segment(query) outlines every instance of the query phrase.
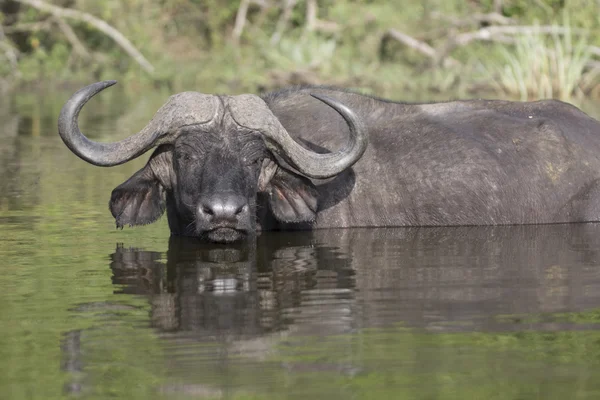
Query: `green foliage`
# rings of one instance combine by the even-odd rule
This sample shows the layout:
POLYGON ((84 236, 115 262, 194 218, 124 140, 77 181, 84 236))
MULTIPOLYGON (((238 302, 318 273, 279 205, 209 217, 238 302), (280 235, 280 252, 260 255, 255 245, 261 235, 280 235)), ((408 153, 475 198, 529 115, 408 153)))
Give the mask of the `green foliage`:
MULTIPOLYGON (((454 49, 450 55, 458 62, 458 66, 448 66, 394 40, 382 41, 383 34, 390 29, 397 29, 440 50, 452 36, 462 32, 476 30, 482 26, 471 16, 494 11, 494 0, 481 0, 473 2, 438 0, 391 2, 380 0, 318 0, 318 19, 327 23, 330 28, 307 32, 306 1, 299 0, 277 43, 270 41, 282 16, 282 2, 270 2, 266 10, 252 3, 249 9, 244 31, 239 44, 234 43, 231 36, 241 1, 197 0, 111 0, 99 2, 76 0, 72 7, 103 19, 121 32, 155 65, 156 73, 150 77, 109 37, 86 23, 68 20, 76 35, 92 56, 92 60, 85 60, 72 50, 72 45, 55 23, 43 29, 8 34, 8 38, 20 51, 19 68, 23 81, 77 81, 86 82, 102 78, 116 78, 134 88, 164 86, 172 91, 194 89, 234 91, 258 91, 295 83, 335 84, 358 88, 384 96, 403 98, 406 92, 417 94, 423 91, 465 93, 473 88, 500 88, 507 95, 549 96, 568 97, 574 92, 591 90, 598 82, 583 64, 591 58, 585 50, 587 46, 600 44, 600 20, 594 17, 600 10, 597 1, 567 2, 563 0, 506 0, 502 2, 502 14, 525 26, 537 21, 542 25, 550 24, 564 13, 569 13, 571 26, 589 31, 588 36, 550 37, 541 35, 520 39, 515 46, 489 42, 476 42, 454 49), (537 72, 528 70, 533 58, 541 63, 537 72), (551 85, 543 81, 543 69, 553 76, 551 85), (569 68, 559 70, 558 62, 569 68)), ((50 20, 49 15, 22 4, 17 14, 4 18, 10 26, 50 20)), ((12 71, 0 62, 0 75, 12 79, 12 71)))

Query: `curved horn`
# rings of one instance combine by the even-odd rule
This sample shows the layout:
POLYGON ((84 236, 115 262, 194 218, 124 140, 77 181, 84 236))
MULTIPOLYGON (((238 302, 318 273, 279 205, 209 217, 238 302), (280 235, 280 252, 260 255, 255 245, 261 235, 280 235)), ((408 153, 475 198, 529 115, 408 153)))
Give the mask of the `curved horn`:
POLYGON ((214 120, 222 110, 221 103, 217 97, 194 92, 184 92, 170 97, 168 101, 158 110, 152 120, 138 133, 120 141, 112 143, 100 143, 89 140, 79 129, 77 120, 80 112, 83 107, 93 96, 116 83, 116 81, 104 81, 92 84, 79 90, 66 102, 61 111, 58 122, 58 130, 63 141, 72 152, 84 160, 94 165, 101 166, 115 166, 131 160, 143 154, 156 145, 174 140, 177 129, 189 125, 206 124, 214 120))
POLYGON ((261 98, 251 95, 242 95, 233 97, 235 108, 234 117, 237 123, 243 126, 260 131, 268 139, 266 143, 268 148, 272 151, 283 156, 295 166, 299 172, 310 178, 321 179, 327 178, 337 175, 357 162, 365 151, 368 143, 367 129, 363 121, 348 107, 334 99, 322 95, 310 94, 329 106, 342 116, 348 125, 350 133, 349 141, 344 149, 332 153, 322 154, 311 151, 302 146, 293 139, 261 98))

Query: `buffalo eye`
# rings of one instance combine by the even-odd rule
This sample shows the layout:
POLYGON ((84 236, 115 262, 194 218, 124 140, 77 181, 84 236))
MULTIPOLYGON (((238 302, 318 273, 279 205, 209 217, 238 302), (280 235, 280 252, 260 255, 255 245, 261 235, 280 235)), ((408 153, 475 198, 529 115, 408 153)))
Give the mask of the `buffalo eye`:
POLYGON ((254 157, 252 158, 245 158, 241 161, 243 161, 245 165, 254 167, 259 166, 261 165, 264 157, 254 157))
POLYGON ((187 164, 194 160, 194 158, 191 154, 185 153, 183 153, 179 159, 182 164, 187 164))

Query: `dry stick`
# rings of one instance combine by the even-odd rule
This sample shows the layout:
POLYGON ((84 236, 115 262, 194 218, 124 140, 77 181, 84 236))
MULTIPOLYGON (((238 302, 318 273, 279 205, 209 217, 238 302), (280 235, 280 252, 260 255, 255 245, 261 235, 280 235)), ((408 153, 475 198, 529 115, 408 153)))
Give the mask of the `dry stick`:
POLYGON ((439 54, 441 61, 457 47, 467 45, 473 41, 477 40, 498 42, 510 44, 515 42, 508 35, 537 34, 555 34, 578 33, 585 33, 586 31, 582 29, 574 29, 557 26, 492 26, 483 28, 476 31, 459 34, 450 36, 443 49, 439 54))
POLYGON ((600 61, 588 61, 585 66, 593 70, 597 70, 600 71, 600 61))
POLYGON ((233 39, 235 44, 238 44, 244 28, 246 22, 247 12, 250 4, 250 0, 242 0, 239 7, 237 12, 236 17, 234 28, 232 33, 233 39))
POLYGON ((297 0, 282 0, 284 3, 284 8, 280 17, 276 25, 275 31, 270 41, 271 45, 277 45, 281 39, 283 33, 292 14, 293 9, 297 3, 297 0))
POLYGON ((434 58, 436 54, 436 50, 428 44, 424 42, 418 40, 404 33, 394 29, 390 29, 386 32, 386 36, 389 36, 398 41, 432 58, 434 58))
POLYGON ((484 14, 480 13, 476 13, 464 18, 458 18, 451 16, 446 15, 438 12, 432 12, 431 16, 436 19, 442 19, 450 22, 453 26, 458 27, 469 25, 476 23, 481 23, 483 22, 491 24, 504 25, 514 24, 516 21, 513 19, 494 12, 484 14))
POLYGON ((113 39, 121 47, 149 74, 153 74, 154 68, 150 63, 133 45, 127 38, 116 29, 104 21, 90 14, 84 12, 71 9, 63 8, 52 5, 40 0, 14 0, 20 3, 28 5, 41 11, 49 13, 58 18, 72 19, 86 22, 113 39))
POLYGON ((502 6, 503 0, 494 0, 493 3, 494 12, 498 14, 501 14, 502 10, 502 6))
POLYGON ((588 50, 589 50, 591 55, 598 56, 600 56, 600 47, 594 46, 588 46, 588 50))
POLYGON ((316 0, 306 0, 306 23, 305 27, 306 31, 311 32, 315 29, 317 20, 317 13, 318 9, 316 0))
POLYGON ((324 32, 334 33, 340 31, 340 27, 337 22, 321 20, 317 20, 315 29, 324 32))
POLYGON ((587 31, 583 29, 575 29, 558 26, 490 26, 476 31, 459 34, 454 38, 455 44, 463 46, 475 40, 495 40, 498 36, 509 35, 532 34, 555 34, 580 33, 584 34, 587 31))
MULTIPOLYGON (((418 40, 404 33, 394 29, 389 29, 384 36, 384 37, 388 36, 421 53, 429 57, 435 61, 441 59, 438 52, 432 47, 428 44, 424 42, 418 40)), ((458 61, 451 58, 447 58, 446 61, 450 66, 461 65, 458 61)))
POLYGON ((4 49, 4 55, 6 59, 7 59, 11 66, 12 73, 17 76, 20 76, 20 73, 18 69, 17 62, 17 55, 18 53, 7 41, 2 25, 0 25, 0 48, 4 49))
MULTIPOLYGON (((448 21, 455 28, 459 28, 474 25, 479 25, 483 22, 495 25, 505 25, 514 24, 517 22, 512 19, 496 13, 490 13, 486 14, 476 13, 465 18, 458 18, 446 15, 436 12, 431 13, 432 18, 448 21)), ((419 40, 434 40, 443 37, 448 37, 448 27, 444 27, 442 26, 419 36, 419 40)))
POLYGON ((317 17, 318 8, 316 0, 307 0, 306 21, 305 32, 311 32, 316 30, 329 33, 333 33, 339 31, 340 27, 336 22, 321 20, 317 17))
POLYGON ((511 39, 508 35, 535 34, 556 34, 579 33, 587 33, 582 29, 574 29, 557 26, 490 26, 476 31, 464 33, 456 35, 450 35, 450 37, 443 46, 441 50, 437 50, 426 43, 418 40, 394 29, 388 30, 384 36, 389 36, 433 59, 435 64, 441 62, 445 62, 449 65, 460 65, 456 60, 447 57, 457 46, 464 46, 476 40, 493 41, 507 43, 511 43, 511 39))
POLYGON ((35 31, 46 30, 51 27, 51 20, 46 20, 38 22, 30 23, 20 23, 9 26, 3 27, 5 35, 6 34, 21 32, 30 32, 35 31))
POLYGON ((76 53, 85 60, 91 59, 91 55, 83 44, 79 39, 71 27, 63 20, 59 18, 55 17, 54 20, 72 46, 75 53, 76 53))
POLYGON ((539 0, 533 0, 534 3, 545 11, 546 13, 551 15, 553 12, 553 11, 552 7, 544 3, 543 1, 539 0))
POLYGON ((245 25, 247 21, 247 15, 250 4, 255 4, 260 7, 262 11, 266 10, 269 6, 266 0, 242 0, 238 9, 235 22, 234 27, 232 34, 234 44, 238 44, 244 29, 245 25))

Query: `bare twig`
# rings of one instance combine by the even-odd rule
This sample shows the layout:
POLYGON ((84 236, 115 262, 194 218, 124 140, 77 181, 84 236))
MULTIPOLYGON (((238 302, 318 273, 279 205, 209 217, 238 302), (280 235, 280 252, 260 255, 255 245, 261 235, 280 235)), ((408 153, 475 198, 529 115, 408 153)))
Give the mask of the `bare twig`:
POLYGON ((317 19, 317 13, 318 9, 316 0, 307 0, 306 3, 306 23, 305 27, 306 31, 310 32, 314 31, 316 25, 317 19))
POLYGON ((13 75, 20 76, 20 72, 19 72, 17 63, 18 55, 18 51, 9 44, 4 33, 2 25, 0 25, 0 48, 4 51, 4 55, 7 60, 11 66, 11 68, 13 75))
POLYGON ((74 51, 76 53, 85 60, 91 59, 91 55, 83 44, 79 39, 71 27, 65 21, 60 18, 54 17, 54 21, 63 33, 67 39, 71 44, 74 51))
POLYGON ((553 10, 552 7, 546 4, 542 1, 540 0, 533 0, 534 3, 542 9, 548 14, 552 14, 553 10))
POLYGON ((388 36, 424 54, 429 57, 433 58, 436 54, 436 50, 428 44, 424 42, 418 40, 404 33, 394 29, 391 29, 386 32, 386 36, 388 36))
POLYGON ((42 21, 31 23, 20 23, 4 27, 4 34, 10 34, 20 32, 31 32, 35 31, 46 30, 51 27, 51 20, 42 21))
POLYGON ((456 47, 465 46, 472 42, 477 40, 484 41, 491 41, 509 44, 515 43, 510 35, 555 34, 578 33, 585 33, 585 30, 579 29, 572 29, 559 26, 518 26, 512 25, 510 26, 492 26, 483 28, 476 31, 468 32, 455 35, 450 35, 443 48, 440 55, 442 60, 453 51, 456 47))
POLYGON ((246 22, 247 12, 250 4, 250 0, 242 0, 239 7, 237 12, 236 17, 234 28, 232 33, 233 39, 235 44, 239 43, 239 40, 241 36, 246 22))
POLYGON ((336 22, 317 19, 315 22, 315 30, 317 30, 323 32, 332 33, 337 32, 340 30, 340 26, 336 22))
POLYGON ((493 3, 494 12, 497 14, 500 14, 502 11, 502 6, 503 0, 494 0, 493 3))
MULTIPOLYGON (((417 51, 429 57, 435 61, 441 59, 438 52, 432 47, 428 44, 424 42, 418 40, 404 33, 394 29, 389 29, 383 37, 388 37, 392 38, 417 51)), ((451 58, 448 58, 444 60, 449 66, 458 65, 461 63, 451 58)))
MULTIPOLYGON (((438 49, 434 48, 427 43, 394 29, 389 29, 383 37, 390 37, 412 48, 429 57, 433 60, 434 65, 442 64, 451 65, 459 65, 458 61, 448 57, 451 52, 457 47, 467 45, 472 42, 477 40, 486 41, 492 41, 506 43, 514 43, 513 35, 532 34, 548 34, 587 33, 582 29, 572 29, 559 26, 526 26, 507 25, 503 26, 489 26, 475 31, 457 34, 450 33, 446 32, 447 40, 438 49)), ((600 48, 596 48, 591 51, 597 51, 596 55, 600 55, 600 48)))
POLYGON ((495 40, 496 37, 506 35, 537 34, 555 34, 578 33, 586 33, 585 29, 577 29, 567 28, 560 26, 490 26, 479 30, 460 34, 453 38, 453 41, 458 45, 463 46, 475 40, 495 40))
POLYGON ((127 38, 116 29, 104 21, 90 14, 77 10, 58 7, 41 0, 14 0, 20 3, 28 5, 41 11, 49 13, 58 18, 69 19, 86 22, 113 39, 128 54, 147 72, 151 75, 154 71, 154 67, 150 63, 133 45, 127 38))
POLYGON ((437 12, 432 12, 431 15, 434 18, 446 20, 450 22, 453 26, 458 27, 471 25, 475 23, 481 23, 483 22, 491 24, 502 25, 507 25, 517 23, 514 19, 504 16, 496 12, 483 14, 481 13, 476 13, 469 16, 465 18, 457 18, 452 16, 448 16, 444 14, 437 12))
POLYGON ((255 29, 259 29, 263 24, 267 17, 270 10, 271 6, 270 2, 264 1, 263 5, 262 5, 259 13, 252 27, 255 29))
POLYGON ((290 18, 291 18, 292 12, 294 8, 297 3, 297 0, 282 0, 284 4, 282 13, 276 25, 275 31, 270 40, 271 45, 275 45, 278 44, 288 23, 290 18))
MULTIPOLYGON (((458 28, 476 25, 478 28, 481 23, 485 23, 495 25, 507 25, 516 23, 516 21, 512 19, 496 13, 492 13, 484 14, 476 13, 465 18, 457 18, 453 16, 449 16, 438 12, 432 12, 431 15, 433 18, 440 19, 450 22, 453 28, 458 28)), ((419 40, 435 40, 444 37, 448 37, 448 26, 441 26, 418 37, 419 40)))
POLYGON ((592 55, 596 56, 600 56, 600 47, 594 46, 588 46, 588 49, 592 55))
POLYGON ((270 6, 266 0, 242 0, 239 7, 237 12, 236 17, 234 28, 232 34, 233 40, 235 44, 238 44, 244 29, 245 25, 247 21, 247 15, 250 5, 254 4, 258 6, 263 10, 267 9, 270 6))
POLYGON ((340 29, 339 25, 335 22, 322 20, 318 19, 317 15, 318 7, 316 0, 307 0, 306 20, 305 31, 307 32, 318 31, 327 32, 331 33, 336 32, 340 29))
POLYGON ((586 67, 591 69, 600 70, 600 61, 589 61, 586 63, 586 67))

